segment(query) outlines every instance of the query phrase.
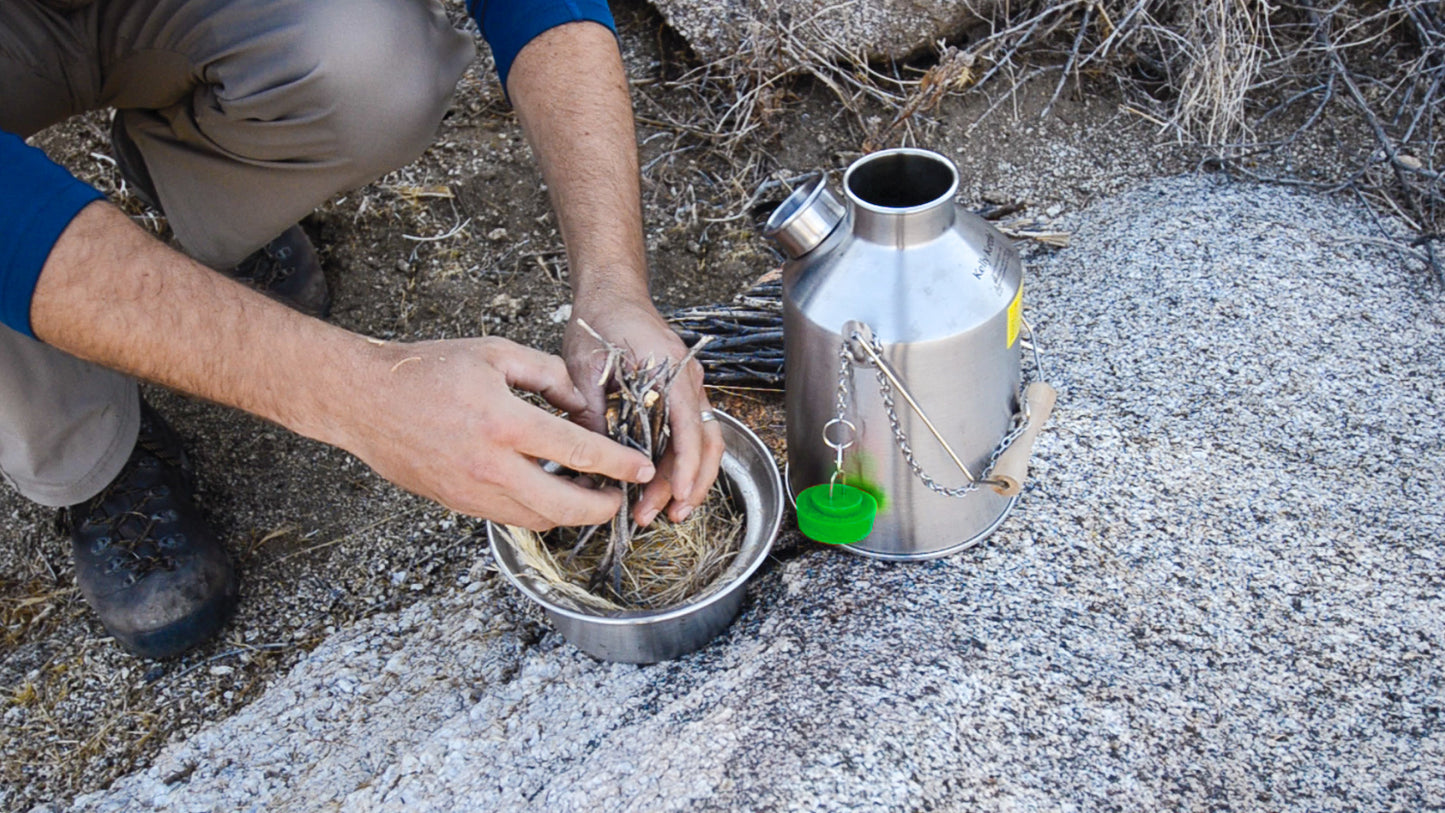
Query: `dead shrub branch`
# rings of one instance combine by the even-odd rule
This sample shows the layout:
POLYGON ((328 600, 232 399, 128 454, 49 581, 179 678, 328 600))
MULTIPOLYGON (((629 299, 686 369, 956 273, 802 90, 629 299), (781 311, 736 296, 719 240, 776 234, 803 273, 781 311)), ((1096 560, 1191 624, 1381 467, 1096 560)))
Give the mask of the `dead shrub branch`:
POLYGON ((767 148, 777 137, 778 114, 810 84, 838 99, 839 123, 856 131, 863 151, 918 142, 931 113, 948 95, 975 91, 990 94, 985 119, 1041 71, 1057 72, 1046 116, 1072 86, 1081 93, 1086 82, 1113 81, 1125 95, 1127 107, 1218 167, 1327 190, 1353 190, 1380 210, 1396 215, 1414 233, 1403 242, 1416 249, 1401 256, 1424 256, 1432 273, 1445 283, 1438 257, 1442 202, 1439 138, 1445 122, 1445 12, 1432 0, 1343 0, 1321 5, 1289 0, 1036 0, 1002 4, 975 36, 936 44, 933 66, 872 63, 840 42, 821 13, 759 22, 736 52, 664 83, 669 92, 688 94, 711 111, 704 121, 674 122, 664 108, 644 96, 644 116, 675 131, 679 150, 700 139, 732 174, 708 179, 730 190, 738 206, 707 218, 731 220, 751 209, 759 191, 780 170, 767 148), (1309 141, 1335 145, 1351 168, 1332 177, 1269 176, 1252 170, 1260 157, 1285 153, 1309 141))

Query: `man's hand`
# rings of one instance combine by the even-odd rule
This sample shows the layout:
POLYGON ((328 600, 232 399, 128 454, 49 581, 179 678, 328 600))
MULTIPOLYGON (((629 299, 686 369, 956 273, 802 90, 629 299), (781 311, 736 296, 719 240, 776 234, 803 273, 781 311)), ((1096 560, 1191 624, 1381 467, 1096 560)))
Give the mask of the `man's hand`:
POLYGON ((621 494, 616 489, 588 490, 565 477, 544 473, 536 460, 552 460, 574 470, 634 483, 654 480, 654 467, 645 456, 515 396, 512 387, 536 393, 557 409, 576 414, 586 409, 586 401, 573 385, 562 359, 500 339, 490 338, 379 346, 377 356, 385 371, 338 444, 350 450, 388 480, 457 511, 541 531, 559 525, 587 525, 605 523, 620 508, 621 494))
MULTIPOLYGON (((724 446, 719 426, 701 421, 702 411, 711 409, 703 387, 703 370, 696 361, 690 361, 674 381, 668 396, 671 439, 657 476, 644 491, 633 512, 636 523, 649 524, 664 507, 672 520, 681 521, 704 500, 716 477, 724 446)), ((629 350, 637 361, 670 359, 675 363, 688 352, 676 333, 669 327, 649 301, 612 300, 605 302, 578 298, 564 336, 564 353, 570 373, 586 405, 584 412, 572 411, 574 419, 599 432, 604 430, 605 393, 599 380, 606 356, 598 342, 577 323, 580 318, 611 343, 629 350)))

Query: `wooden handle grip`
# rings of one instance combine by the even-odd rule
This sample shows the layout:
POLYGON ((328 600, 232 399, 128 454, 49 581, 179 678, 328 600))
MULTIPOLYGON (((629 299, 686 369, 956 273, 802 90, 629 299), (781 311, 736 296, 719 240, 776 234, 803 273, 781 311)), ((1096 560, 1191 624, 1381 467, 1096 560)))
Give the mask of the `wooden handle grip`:
POLYGON ((1025 399, 1029 409, 1029 422, 1025 429, 996 461, 991 476, 995 480, 1002 481, 1002 485, 995 484, 991 486, 998 494, 1011 497, 1017 495, 1022 489, 1035 440, 1042 426, 1049 417, 1057 399, 1057 390, 1046 382, 1033 382, 1025 388, 1025 399))

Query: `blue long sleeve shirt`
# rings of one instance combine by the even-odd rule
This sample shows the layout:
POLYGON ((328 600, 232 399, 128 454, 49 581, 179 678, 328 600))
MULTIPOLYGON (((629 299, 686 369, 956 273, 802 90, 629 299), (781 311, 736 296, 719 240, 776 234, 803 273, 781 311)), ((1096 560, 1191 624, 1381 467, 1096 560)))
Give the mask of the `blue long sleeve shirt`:
MULTIPOLYGON (((80 210, 104 196, 13 134, 0 132, 0 323, 31 337, 30 305, 36 283, 55 242, 80 210)), ((605 0, 468 0, 468 5, 493 53, 498 73, 504 88, 514 59, 528 42, 548 29, 571 21, 595 21, 615 31, 615 23, 605 0)))

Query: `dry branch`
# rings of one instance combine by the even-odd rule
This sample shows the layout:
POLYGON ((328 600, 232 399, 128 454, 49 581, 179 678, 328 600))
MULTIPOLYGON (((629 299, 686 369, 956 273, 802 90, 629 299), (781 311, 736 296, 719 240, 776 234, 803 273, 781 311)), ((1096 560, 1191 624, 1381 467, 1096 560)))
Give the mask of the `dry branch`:
POLYGON ((1201 162, 1262 178, 1251 166, 1267 156, 1283 156, 1307 142, 1332 140, 1343 153, 1363 139, 1379 145, 1375 157, 1346 156, 1354 168, 1332 178, 1284 176, 1270 179, 1328 190, 1353 189, 1381 210, 1399 215, 1415 234, 1402 240, 1418 243, 1435 275, 1445 282, 1437 257, 1439 237, 1445 229, 1439 141, 1445 118, 1445 16, 1437 0, 1337 0, 1328 7, 1290 0, 1200 0, 1034 0, 1002 4, 981 35, 938 44, 933 67, 873 64, 842 46, 833 33, 813 18, 760 20, 760 32, 727 58, 697 67, 664 86, 705 102, 710 114, 703 122, 674 122, 665 107, 643 96, 645 115, 674 129, 678 150, 701 138, 725 174, 705 177, 736 196, 725 211, 693 217, 706 222, 732 221, 753 214, 759 191, 780 168, 768 148, 780 110, 793 102, 810 83, 838 100, 838 118, 826 126, 851 126, 863 151, 921 141, 933 125, 928 116, 949 94, 983 92, 992 99, 974 127, 1009 101, 1020 87, 1042 73, 1058 73, 1045 113, 1052 111, 1070 88, 1103 78, 1119 85, 1128 109, 1207 157, 1201 162), (1276 135, 1285 121, 1296 122, 1288 133, 1276 135))

